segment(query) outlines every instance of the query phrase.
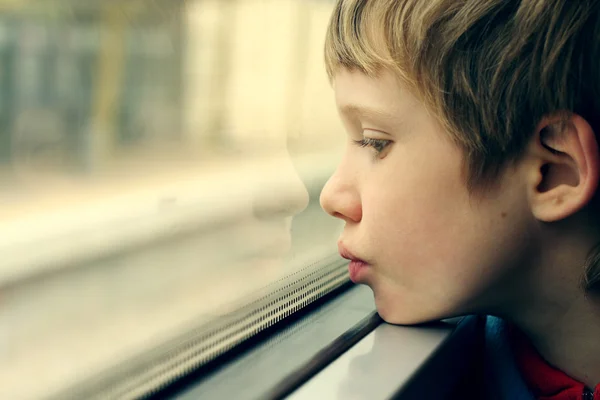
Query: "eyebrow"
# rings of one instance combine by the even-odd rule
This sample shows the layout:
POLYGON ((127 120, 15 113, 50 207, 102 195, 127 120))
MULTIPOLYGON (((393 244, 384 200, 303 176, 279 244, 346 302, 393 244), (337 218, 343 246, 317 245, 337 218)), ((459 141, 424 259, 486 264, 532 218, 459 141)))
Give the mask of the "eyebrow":
POLYGON ((352 103, 341 105, 340 110, 341 115, 347 118, 359 118, 378 126, 387 131, 400 131, 405 132, 409 130, 409 126, 407 125, 407 121, 394 113, 387 112, 380 109, 363 105, 352 103))
POLYGON ((356 116, 366 118, 394 120, 398 118, 392 114, 382 111, 378 109, 366 106, 351 103, 343 105, 340 109, 340 112, 345 115, 350 116, 356 116))

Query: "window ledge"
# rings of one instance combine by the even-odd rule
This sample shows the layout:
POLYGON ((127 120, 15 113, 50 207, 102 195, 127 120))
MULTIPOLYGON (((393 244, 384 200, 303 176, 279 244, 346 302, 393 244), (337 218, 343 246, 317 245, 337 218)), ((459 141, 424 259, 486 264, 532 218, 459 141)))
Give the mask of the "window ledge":
POLYGON ((358 326, 366 327, 365 322, 375 310, 371 289, 364 287, 353 287, 328 303, 220 368, 201 378, 171 397, 178 400, 235 398, 240 399, 275 399, 284 398, 299 400, 320 398, 335 399, 379 399, 398 398, 404 399, 444 398, 465 370, 460 355, 472 340, 475 327, 473 318, 454 319, 439 323, 414 327, 395 326, 383 323, 364 334, 346 351, 324 365, 317 360, 335 353, 332 348, 356 336, 358 326))
POLYGON ((319 398, 336 399, 388 399, 393 397, 407 385, 416 373, 446 341, 451 335, 454 329, 452 325, 429 327, 404 327, 385 324, 381 325, 287 398, 291 400, 306 400, 319 398))

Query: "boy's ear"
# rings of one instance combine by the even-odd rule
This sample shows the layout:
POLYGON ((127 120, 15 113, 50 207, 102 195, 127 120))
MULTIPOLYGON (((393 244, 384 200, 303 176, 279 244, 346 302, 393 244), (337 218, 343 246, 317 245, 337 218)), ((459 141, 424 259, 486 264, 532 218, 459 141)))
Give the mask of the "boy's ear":
POLYGON ((595 195, 599 183, 600 169, 600 159, 597 140, 594 131, 588 122, 577 114, 570 114, 566 117, 563 115, 544 118, 537 128, 529 150, 535 168, 531 170, 532 183, 529 187, 529 198, 534 216, 540 221, 549 222, 557 221, 572 215, 587 205, 595 195))

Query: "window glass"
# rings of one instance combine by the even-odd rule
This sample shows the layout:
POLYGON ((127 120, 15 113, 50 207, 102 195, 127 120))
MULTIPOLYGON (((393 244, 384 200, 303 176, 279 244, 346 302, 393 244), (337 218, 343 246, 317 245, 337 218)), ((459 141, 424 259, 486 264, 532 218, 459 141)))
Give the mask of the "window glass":
POLYGON ((342 133, 322 59, 323 40, 333 1, 323 0, 50 0, 43 2, 16 0, 0 2, 0 305, 0 389, 3 398, 37 398, 62 391, 152 350, 193 326, 220 324, 226 315, 279 287, 338 252, 334 244, 342 226, 318 207, 320 190, 339 159, 342 133))

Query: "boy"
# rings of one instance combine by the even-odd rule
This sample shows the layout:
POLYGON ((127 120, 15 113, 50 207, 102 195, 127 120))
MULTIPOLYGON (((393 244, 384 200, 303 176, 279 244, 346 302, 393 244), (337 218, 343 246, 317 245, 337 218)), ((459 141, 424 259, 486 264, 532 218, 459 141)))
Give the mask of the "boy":
POLYGON ((380 316, 389 323, 412 324, 469 314, 485 315, 484 391, 480 398, 533 399, 600 399, 600 235, 598 189, 600 170, 600 0, 338 0, 326 38, 326 63, 349 144, 340 165, 321 193, 321 205, 328 213, 346 222, 338 244, 341 256, 350 260, 351 280, 371 286, 380 316))

